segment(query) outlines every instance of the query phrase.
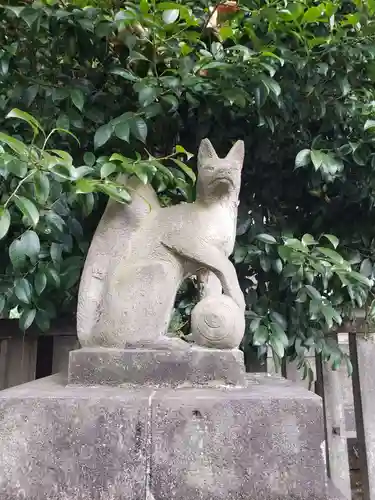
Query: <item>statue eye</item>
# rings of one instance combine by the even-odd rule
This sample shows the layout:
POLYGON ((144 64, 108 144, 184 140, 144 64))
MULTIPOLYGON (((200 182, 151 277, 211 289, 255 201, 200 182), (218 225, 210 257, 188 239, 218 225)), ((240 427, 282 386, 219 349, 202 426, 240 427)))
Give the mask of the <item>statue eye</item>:
POLYGON ((214 166, 210 165, 206 165, 205 168, 205 170, 209 171, 213 171, 214 170, 214 166))

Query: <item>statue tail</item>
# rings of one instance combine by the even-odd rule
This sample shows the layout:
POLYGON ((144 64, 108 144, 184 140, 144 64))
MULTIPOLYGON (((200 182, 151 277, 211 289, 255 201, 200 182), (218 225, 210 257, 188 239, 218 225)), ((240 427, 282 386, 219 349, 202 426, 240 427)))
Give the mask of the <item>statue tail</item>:
MULTIPOLYGON (((132 237, 147 216, 154 210, 158 210, 160 206, 157 196, 151 185, 144 185, 138 178, 132 177, 125 184, 132 189, 132 202, 127 205, 111 200, 109 200, 95 233, 88 252, 81 278, 78 297, 77 318, 77 334, 82 346, 89 346, 93 329, 99 317, 103 294, 107 275, 116 260, 129 252, 132 237)), ((125 183, 126 179, 123 175, 118 181, 125 183)))

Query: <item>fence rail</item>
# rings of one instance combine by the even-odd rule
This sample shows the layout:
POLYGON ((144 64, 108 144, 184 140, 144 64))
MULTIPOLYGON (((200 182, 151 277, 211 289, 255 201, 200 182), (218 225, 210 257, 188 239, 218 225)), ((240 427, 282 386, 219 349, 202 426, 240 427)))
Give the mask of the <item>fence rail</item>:
MULTIPOLYGON (((334 372, 322 362, 321 358, 311 355, 310 362, 316 375, 316 380, 311 389, 323 398, 327 472, 335 485, 348 500, 375 500, 375 336, 364 332, 363 326, 358 324, 348 328, 349 334, 338 334, 338 340, 342 349, 347 349, 353 366, 353 377, 348 379, 345 366, 334 372)), ((68 320, 57 323, 46 336, 41 336, 35 331, 25 336, 20 333, 14 320, 0 320, 0 390, 26 382, 67 369, 69 352, 79 347, 74 324, 68 320)), ((302 380, 295 363, 289 363, 283 366, 283 376, 308 388, 307 382, 302 380)), ((260 366, 253 360, 248 360, 253 371, 265 371, 275 373, 272 356, 268 356, 266 365, 260 366)))

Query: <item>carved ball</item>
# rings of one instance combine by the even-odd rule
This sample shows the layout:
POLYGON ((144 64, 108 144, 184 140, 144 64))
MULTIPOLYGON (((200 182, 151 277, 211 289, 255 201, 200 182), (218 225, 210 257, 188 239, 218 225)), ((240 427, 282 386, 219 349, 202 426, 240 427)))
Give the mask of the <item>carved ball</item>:
POLYGON ((223 295, 221 296, 208 296, 201 300, 193 309, 191 315, 191 331, 192 339, 197 344, 201 346, 224 349, 228 349, 237 348, 240 344, 244 334, 245 328, 245 321, 244 314, 233 300, 227 296, 223 295))

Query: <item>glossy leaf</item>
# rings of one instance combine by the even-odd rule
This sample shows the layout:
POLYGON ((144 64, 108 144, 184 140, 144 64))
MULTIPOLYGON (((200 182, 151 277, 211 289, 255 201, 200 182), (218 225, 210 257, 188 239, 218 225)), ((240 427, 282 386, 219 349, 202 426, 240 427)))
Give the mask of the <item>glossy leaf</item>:
POLYGON ((128 122, 119 122, 115 127, 115 134, 118 138, 127 142, 129 142, 130 132, 130 126, 128 122))
POLYGON ((40 270, 39 270, 35 276, 34 283, 34 287, 37 294, 40 295, 42 294, 47 284, 47 278, 44 272, 40 270))
POLYGON ((94 141, 94 145, 95 149, 97 149, 105 144, 110 138, 112 134, 112 127, 110 124, 106 124, 99 127, 99 129, 95 132, 94 141))
POLYGON ((50 193, 50 182, 47 174, 41 171, 37 171, 33 177, 35 193, 37 201, 42 204, 46 203, 47 200, 50 193))
POLYGON ((82 110, 84 105, 85 99, 83 92, 79 89, 72 89, 70 94, 73 103, 81 112, 82 110))
POLYGON ((142 142, 145 142, 147 137, 148 130, 146 122, 140 117, 134 117, 130 122, 130 126, 131 132, 136 138, 142 142))
POLYGON ((32 289, 30 284, 28 280, 24 278, 18 278, 15 282, 14 288, 14 292, 16 296, 22 303, 29 304, 31 301, 32 293, 32 289))
POLYGON ((3 239, 7 234, 10 226, 11 220, 10 211, 6 208, 0 208, 0 239, 3 239))
POLYGON ((271 244, 276 244, 277 242, 275 238, 271 235, 267 234, 263 233, 265 234, 258 234, 256 237, 256 239, 264 243, 271 244))
POLYGON ((19 323, 21 330, 26 331, 32 324, 35 318, 36 314, 36 309, 26 309, 22 314, 19 320, 19 323))
POLYGON ((253 338, 253 345, 256 346, 261 346, 265 344, 268 340, 269 336, 268 328, 262 325, 255 331, 253 338))
POLYGON ((23 214, 26 218, 27 217, 30 222, 34 227, 38 224, 39 218, 39 212, 37 208, 34 203, 30 200, 22 196, 17 195, 15 198, 15 203, 18 208, 23 214))
POLYGON ((180 13, 178 9, 170 9, 164 11, 162 16, 165 23, 168 24, 174 23, 178 18, 180 13))
POLYGON ((303 149, 305 150, 301 150, 297 155, 295 160, 295 164, 296 168, 299 168, 305 166, 309 164, 311 159, 311 150, 309 149, 303 149))
POLYGON ((29 124, 32 128, 34 133, 34 135, 37 135, 41 131, 44 135, 44 131, 40 123, 30 114, 24 111, 22 111, 16 108, 13 108, 6 116, 6 118, 17 118, 24 121, 29 124))

